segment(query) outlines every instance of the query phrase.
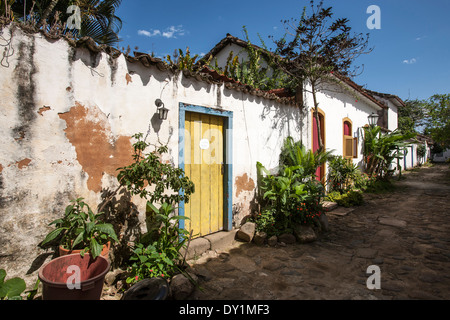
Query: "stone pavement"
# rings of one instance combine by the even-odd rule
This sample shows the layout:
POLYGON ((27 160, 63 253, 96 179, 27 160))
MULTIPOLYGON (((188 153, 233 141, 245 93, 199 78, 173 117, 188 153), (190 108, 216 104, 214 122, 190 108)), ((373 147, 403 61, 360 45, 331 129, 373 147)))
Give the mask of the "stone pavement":
POLYGON ((234 241, 232 247, 210 250, 198 259, 189 260, 193 271, 198 277, 201 289, 196 289, 189 299, 218 300, 263 300, 346 299, 381 300, 400 299, 450 299, 450 180, 449 165, 436 165, 430 168, 422 168, 405 174, 406 179, 396 182, 397 190, 391 193, 365 196, 365 204, 350 211, 336 211, 340 214, 327 214, 331 231, 321 235, 317 241, 307 244, 278 245, 274 247, 234 241), (373 264, 380 268, 380 289, 368 289, 366 283, 368 279, 367 268, 373 264))

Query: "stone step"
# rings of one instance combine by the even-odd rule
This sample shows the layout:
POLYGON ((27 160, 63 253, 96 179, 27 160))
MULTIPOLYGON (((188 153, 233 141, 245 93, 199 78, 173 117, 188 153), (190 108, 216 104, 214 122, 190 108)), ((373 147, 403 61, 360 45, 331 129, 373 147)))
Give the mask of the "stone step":
MULTIPOLYGON (((186 260, 190 260, 200 256, 206 252, 212 250, 223 250, 228 248, 232 246, 236 241, 236 235, 237 229, 230 231, 222 231, 207 235, 207 236, 196 238, 190 242, 186 256, 186 260)), ((184 256, 186 250, 183 249, 179 252, 184 256)))
POLYGON ((354 211, 356 209, 351 207, 349 208, 343 207, 339 207, 335 209, 334 208, 331 212, 327 212, 327 214, 339 216, 345 216, 350 213, 354 211))
POLYGON ((326 212, 329 212, 335 210, 338 206, 339 205, 335 202, 327 201, 323 201, 322 204, 326 212))

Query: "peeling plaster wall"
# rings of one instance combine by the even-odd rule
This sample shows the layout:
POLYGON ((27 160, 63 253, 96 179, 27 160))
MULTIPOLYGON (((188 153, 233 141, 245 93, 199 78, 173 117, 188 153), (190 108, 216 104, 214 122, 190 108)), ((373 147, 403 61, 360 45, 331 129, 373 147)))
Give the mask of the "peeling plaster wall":
MULTIPOLYGON (((82 196, 93 209, 97 209, 107 191, 117 188, 116 169, 132 162, 132 135, 142 131, 151 144, 168 144, 169 153, 164 160, 178 166, 178 110, 180 102, 233 111, 233 225, 238 227, 242 219, 250 213, 256 186, 256 161, 262 162, 269 169, 277 168, 279 151, 284 139, 289 135, 301 140, 301 132, 307 120, 297 107, 278 104, 274 101, 227 89, 223 85, 200 82, 181 73, 177 75, 138 63, 132 63, 122 55, 115 60, 105 53, 94 53, 85 48, 74 48, 65 40, 49 40, 40 34, 30 35, 15 27, 8 26, 1 31, 6 40, 12 37, 13 55, 7 59, 10 66, 0 66, 0 133, 2 137, 0 142, 0 263, 11 276, 24 276, 29 286, 36 280, 39 267, 51 257, 52 252, 46 252, 37 246, 51 229, 47 224, 62 215, 70 200, 82 196), (157 116, 155 102, 159 97, 170 111, 166 121, 161 122, 157 116)), ((141 229, 145 230, 145 204, 135 196, 129 208, 137 211, 141 229)))

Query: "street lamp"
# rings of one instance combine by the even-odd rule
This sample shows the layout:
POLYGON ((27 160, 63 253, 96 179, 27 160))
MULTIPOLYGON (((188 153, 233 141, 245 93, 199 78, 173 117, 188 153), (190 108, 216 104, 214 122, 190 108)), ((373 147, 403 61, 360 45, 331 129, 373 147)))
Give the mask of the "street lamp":
POLYGON ((376 126, 378 121, 379 115, 375 113, 372 113, 372 114, 368 116, 368 120, 369 124, 371 127, 376 126))
POLYGON ((164 103, 160 100, 162 99, 157 99, 155 100, 155 104, 157 107, 160 121, 161 120, 165 120, 167 119, 168 111, 169 111, 166 107, 165 109, 164 103))

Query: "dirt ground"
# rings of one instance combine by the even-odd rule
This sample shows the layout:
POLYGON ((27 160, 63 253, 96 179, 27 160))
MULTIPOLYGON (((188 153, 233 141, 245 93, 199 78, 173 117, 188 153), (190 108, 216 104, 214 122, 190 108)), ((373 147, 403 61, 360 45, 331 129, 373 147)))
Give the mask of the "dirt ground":
POLYGON ((395 182, 397 188, 393 193, 365 195, 365 204, 345 215, 327 214, 331 231, 321 235, 317 241, 309 244, 295 244, 273 247, 239 243, 227 251, 211 254, 196 261, 192 268, 198 276, 201 290, 197 289, 189 299, 216 300, 303 300, 314 299, 338 300, 445 299, 450 299, 450 171, 448 163, 414 170, 404 174, 404 179, 395 182), (369 266, 379 267, 379 273, 367 273, 369 266), (368 278, 370 284, 380 284, 380 289, 367 287, 368 278))

